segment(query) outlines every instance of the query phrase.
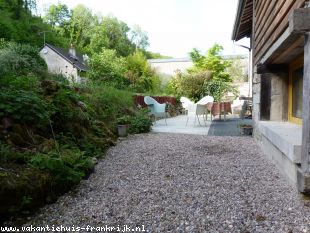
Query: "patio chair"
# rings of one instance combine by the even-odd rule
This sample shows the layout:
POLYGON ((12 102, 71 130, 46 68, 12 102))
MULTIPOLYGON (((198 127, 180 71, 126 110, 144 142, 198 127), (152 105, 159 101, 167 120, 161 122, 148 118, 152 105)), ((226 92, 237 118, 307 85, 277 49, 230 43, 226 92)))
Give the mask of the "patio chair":
POLYGON ((153 115, 155 119, 155 124, 156 122, 156 118, 159 117, 164 117, 166 125, 167 125, 166 118, 167 118, 166 107, 166 103, 161 104, 159 103, 153 98, 149 96, 145 96, 144 99, 145 104, 147 105, 150 111, 150 115, 153 115))
POLYGON ((205 114, 202 115, 205 115, 206 121, 208 117, 208 113, 210 113, 211 117, 211 121, 212 119, 212 113, 211 115, 212 103, 214 102, 214 98, 211 96, 206 96, 204 97, 197 102, 196 104, 205 105, 205 114))
POLYGON ((181 103, 183 108, 184 108, 186 114, 187 114, 189 106, 190 105, 195 103, 188 98, 186 97, 181 97, 180 100, 181 103))
MULTIPOLYGON (((193 116, 195 117, 194 126, 195 126, 196 120, 197 118, 200 126, 201 124, 199 118, 200 115, 204 116, 204 115, 206 112, 206 107, 205 105, 197 104, 190 104, 188 108, 187 118, 186 125, 187 126, 189 118, 189 117, 193 116)), ((206 127, 206 123, 204 120, 205 125, 206 127)))

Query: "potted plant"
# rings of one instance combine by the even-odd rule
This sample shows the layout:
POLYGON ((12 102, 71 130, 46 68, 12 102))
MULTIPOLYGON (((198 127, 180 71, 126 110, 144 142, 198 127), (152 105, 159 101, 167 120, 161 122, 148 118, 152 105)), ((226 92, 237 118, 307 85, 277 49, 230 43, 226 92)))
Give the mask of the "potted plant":
POLYGON ((253 126, 250 124, 246 124, 242 123, 244 124, 240 124, 237 126, 241 129, 240 130, 241 135, 252 135, 253 131, 253 126))
POLYGON ((121 137, 126 137, 128 133, 128 126, 130 123, 130 116, 126 115, 123 116, 118 118, 117 119, 117 125, 118 135, 121 137))

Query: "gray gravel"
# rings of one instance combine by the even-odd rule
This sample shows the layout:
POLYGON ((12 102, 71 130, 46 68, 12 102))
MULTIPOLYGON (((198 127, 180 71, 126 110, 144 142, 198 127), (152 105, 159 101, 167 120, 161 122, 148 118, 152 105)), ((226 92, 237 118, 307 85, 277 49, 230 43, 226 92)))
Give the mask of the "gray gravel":
POLYGON ((108 151, 106 158, 99 161, 94 174, 87 180, 82 181, 77 189, 63 196, 54 204, 45 207, 27 223, 38 226, 45 225, 88 226, 122 226, 126 224, 133 226, 144 226, 147 232, 287 232, 310 232, 310 202, 302 198, 294 187, 290 186, 271 163, 266 159, 252 138, 248 137, 211 137, 195 135, 169 134, 145 134, 130 136, 108 151))

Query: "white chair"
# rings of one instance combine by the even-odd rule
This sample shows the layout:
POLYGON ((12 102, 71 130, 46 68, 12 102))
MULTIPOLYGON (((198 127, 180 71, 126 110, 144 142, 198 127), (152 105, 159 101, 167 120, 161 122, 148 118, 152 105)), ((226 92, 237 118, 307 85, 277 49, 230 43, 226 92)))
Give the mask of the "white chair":
POLYGON ((166 118, 167 118, 166 107, 166 103, 161 104, 156 101, 156 100, 149 96, 145 96, 144 99, 145 104, 147 105, 150 110, 150 114, 153 115, 154 115, 155 121, 156 124, 156 117, 164 117, 166 125, 167 125, 166 118))
POLYGON ((202 115, 205 115, 206 121, 208 117, 208 113, 210 113, 211 115, 211 121, 212 119, 212 118, 211 107, 208 111, 207 106, 208 103, 212 103, 214 102, 214 98, 211 96, 206 96, 204 97, 197 102, 196 104, 204 105, 205 107, 205 114, 202 115))
POLYGON ((204 97, 197 102, 196 104, 206 105, 207 103, 214 102, 214 98, 211 96, 206 96, 204 97))
MULTIPOLYGON (((204 119, 204 115, 206 110, 206 106, 205 105, 195 104, 190 104, 188 108, 187 119, 186 126, 187 126, 189 118, 189 117, 193 116, 195 117, 194 126, 195 126, 196 120, 197 118, 200 126, 201 124, 199 118, 199 116, 203 115, 203 119, 204 119)), ((206 127, 206 124, 204 120, 205 125, 206 127)))
POLYGON ((185 109, 185 113, 189 112, 188 111, 189 105, 193 104, 195 103, 188 98, 186 97, 181 97, 180 100, 181 103, 183 108, 185 109))

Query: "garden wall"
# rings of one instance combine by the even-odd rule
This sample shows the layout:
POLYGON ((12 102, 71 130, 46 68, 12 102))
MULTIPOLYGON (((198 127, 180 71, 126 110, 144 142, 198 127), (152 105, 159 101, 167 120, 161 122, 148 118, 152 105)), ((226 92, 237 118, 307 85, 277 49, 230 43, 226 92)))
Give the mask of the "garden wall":
MULTIPOLYGON (((153 98, 158 102, 161 103, 169 103, 175 106, 176 104, 177 106, 177 99, 175 97, 167 96, 150 96, 153 98)), ((137 106, 139 105, 143 107, 144 107, 148 106, 144 103, 144 96, 140 95, 135 95, 134 98, 134 102, 137 106)))

